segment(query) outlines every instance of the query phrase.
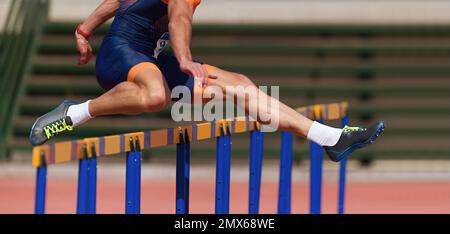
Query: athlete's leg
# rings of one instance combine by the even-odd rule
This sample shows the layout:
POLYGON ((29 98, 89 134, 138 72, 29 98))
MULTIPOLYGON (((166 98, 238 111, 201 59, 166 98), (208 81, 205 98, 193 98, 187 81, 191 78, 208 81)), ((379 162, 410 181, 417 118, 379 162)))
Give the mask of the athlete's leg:
MULTIPOLYGON (((304 136, 322 146, 323 146, 330 158, 334 161, 341 161, 348 153, 372 143, 383 131, 385 127, 383 120, 369 128, 353 127, 346 127, 343 129, 333 128, 311 120, 301 115, 291 108, 274 98, 267 95, 256 87, 250 79, 243 75, 222 70, 218 68, 205 65, 211 75, 219 77, 218 78, 209 80, 209 85, 219 86, 226 96, 234 96, 238 94, 231 94, 226 92, 227 87, 238 87, 236 86, 253 87, 258 93, 258 99, 265 101, 261 102, 252 100, 250 104, 250 99, 235 99, 236 104, 243 108, 248 112, 251 104, 258 103, 257 109, 265 107, 259 105, 263 105, 272 113, 279 111, 278 119, 274 119, 279 123, 279 129, 290 131, 298 135, 304 136), (274 107, 279 106, 278 110, 274 107)), ((254 118, 260 118, 260 116, 251 116, 254 118)), ((271 114, 272 118, 278 116, 271 114)))
POLYGON ((118 84, 101 96, 90 101, 79 104, 69 101, 65 101, 56 108, 48 113, 38 118, 34 124, 30 133, 30 142, 34 145, 39 145, 44 143, 57 134, 67 131, 71 131, 73 127, 78 126, 97 116, 119 114, 125 114, 132 115, 144 112, 151 112, 160 110, 167 106, 170 101, 170 95, 165 81, 162 74, 154 64, 150 63, 144 63, 141 66, 137 65, 130 70, 128 80, 118 84))
MULTIPOLYGON (((237 95, 235 94, 225 93, 227 87, 236 87, 240 86, 246 88, 250 87, 257 91, 258 98, 263 101, 260 104, 264 105, 268 108, 270 113, 275 113, 275 111, 279 111, 278 119, 273 119, 270 121, 275 121, 279 123, 279 129, 290 131, 296 134, 306 137, 314 121, 312 121, 278 100, 266 94, 257 88, 253 82, 247 77, 241 74, 230 72, 214 67, 206 65, 210 74, 219 77, 216 79, 209 79, 209 85, 220 87, 226 95, 237 95), (272 106, 278 106, 273 104, 278 104, 279 110, 274 110, 272 106)), ((234 98, 237 105, 249 112, 250 105, 249 107, 250 100, 246 97, 244 103, 242 103, 243 99, 234 98)), ((260 116, 251 116, 260 120, 260 116)), ((253 99, 252 104, 256 103, 253 99)), ((271 117, 276 117, 276 115, 272 115, 271 117)), ((258 109, 263 107, 257 106, 258 109)))
MULTIPOLYGON (((263 123, 269 122, 271 127, 277 127, 273 124, 278 124, 278 128, 292 132, 297 135, 304 136, 322 146, 323 146, 332 160, 337 161, 341 160, 348 152, 364 146, 373 142, 384 129, 384 123, 380 122, 370 128, 348 127, 342 129, 330 127, 311 120, 303 116, 291 108, 279 101, 267 95, 256 87, 250 79, 241 74, 230 72, 205 64, 204 65, 212 77, 217 77, 217 79, 209 79, 208 85, 219 87, 219 92, 221 91, 225 96, 226 100, 233 98, 235 103, 252 117, 263 123), (266 120, 265 113, 269 113, 271 120, 266 120), (260 111, 257 109, 261 109, 262 116, 258 116, 260 111), (231 87, 232 93, 226 91, 231 87), (256 109, 252 104, 257 103, 256 109), (245 93, 240 93, 240 88, 245 93)), ((174 56, 161 54, 156 63, 164 75, 170 90, 180 85, 187 87, 194 93, 194 101, 196 102, 199 95, 205 94, 201 84, 180 70, 178 61, 174 56)), ((209 101, 204 99, 203 102, 209 101)))
POLYGON ((133 81, 126 81, 119 84, 101 96, 91 101, 89 107, 89 111, 92 116, 98 116, 118 114, 133 115, 139 114, 145 112, 153 112, 158 111, 166 107, 170 102, 170 94, 162 74, 159 70, 153 69, 150 67, 146 67, 137 72, 133 81))

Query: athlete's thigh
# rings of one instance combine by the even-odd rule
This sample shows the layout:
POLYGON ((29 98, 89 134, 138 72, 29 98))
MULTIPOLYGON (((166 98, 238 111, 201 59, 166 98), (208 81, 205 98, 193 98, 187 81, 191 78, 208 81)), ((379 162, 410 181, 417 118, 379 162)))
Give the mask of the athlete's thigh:
POLYGON ((223 89, 226 89, 226 87, 234 87, 241 86, 245 87, 254 85, 252 81, 247 77, 243 75, 238 73, 225 70, 211 65, 206 64, 202 65, 205 67, 210 75, 218 78, 209 78, 208 81, 208 86, 217 86, 223 89))
MULTIPOLYGON (((210 76, 215 78, 208 78, 207 87, 205 88, 200 88, 202 95, 202 102, 205 103, 209 102, 213 98, 217 98, 210 96, 209 92, 215 92, 213 88, 219 88, 222 92, 224 100, 229 100, 230 96, 235 97, 243 90, 248 91, 247 86, 256 87, 250 79, 243 75, 238 73, 229 71, 207 64, 203 64, 207 71, 210 76), (207 91, 205 94, 205 89, 207 91)), ((196 93, 200 84, 198 86, 196 81, 195 89, 196 93)))

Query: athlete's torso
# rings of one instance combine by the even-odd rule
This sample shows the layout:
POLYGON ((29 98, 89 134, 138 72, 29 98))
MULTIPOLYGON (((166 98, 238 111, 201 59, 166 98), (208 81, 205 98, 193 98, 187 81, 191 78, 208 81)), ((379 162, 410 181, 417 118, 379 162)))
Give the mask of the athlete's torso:
MULTIPOLYGON (((156 57, 169 41, 168 28, 169 19, 168 18, 168 8, 167 4, 169 0, 120 0, 120 7, 116 14, 115 18, 107 35, 106 40, 110 37, 119 43, 126 43, 135 50, 139 52, 151 55, 156 57)), ((195 5, 199 4, 200 0, 195 0, 195 5)))

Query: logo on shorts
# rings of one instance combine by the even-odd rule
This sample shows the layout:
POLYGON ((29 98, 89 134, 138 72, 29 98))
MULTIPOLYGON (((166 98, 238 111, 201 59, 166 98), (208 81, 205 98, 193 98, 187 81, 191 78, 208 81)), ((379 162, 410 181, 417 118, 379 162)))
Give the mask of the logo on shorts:
POLYGON ((156 48, 155 48, 153 57, 156 58, 158 58, 159 54, 164 50, 169 43, 170 41, 170 37, 168 32, 165 32, 160 38, 157 42, 156 44, 156 48))

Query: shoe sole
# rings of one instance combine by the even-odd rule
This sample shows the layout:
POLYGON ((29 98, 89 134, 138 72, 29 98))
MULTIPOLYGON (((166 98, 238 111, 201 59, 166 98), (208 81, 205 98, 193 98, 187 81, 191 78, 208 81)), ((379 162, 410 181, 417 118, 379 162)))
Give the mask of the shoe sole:
POLYGON ((338 160, 335 161, 338 162, 342 160, 345 156, 353 152, 358 149, 362 148, 373 143, 384 131, 385 130, 385 126, 384 121, 381 121, 380 124, 379 128, 377 130, 369 139, 364 142, 352 145, 336 157, 338 160))

